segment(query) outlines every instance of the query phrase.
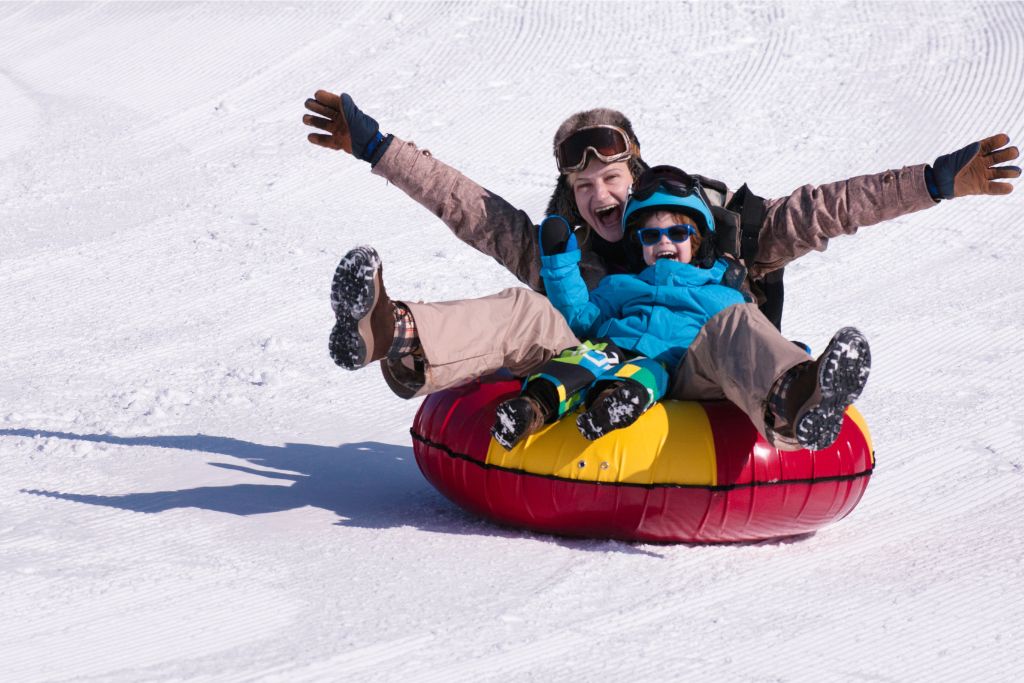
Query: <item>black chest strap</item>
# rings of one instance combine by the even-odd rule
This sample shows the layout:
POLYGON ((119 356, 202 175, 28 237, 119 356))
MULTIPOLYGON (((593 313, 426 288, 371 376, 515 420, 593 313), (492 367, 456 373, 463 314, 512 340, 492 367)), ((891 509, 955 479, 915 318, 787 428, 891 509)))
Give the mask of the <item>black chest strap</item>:
MULTIPOLYGON (((745 183, 733 196, 728 205, 729 209, 739 214, 740 218, 739 255, 748 268, 754 264, 758 255, 759 237, 766 215, 766 202, 763 198, 752 193, 745 183)), ((752 284, 759 290, 760 309, 771 322, 780 330, 784 300, 784 269, 777 269, 752 284)))
POLYGON ((765 301, 758 306, 768 319, 781 331, 781 323, 784 300, 784 268, 780 268, 767 274, 760 282, 765 301))
POLYGON ((740 258, 749 266, 753 264, 757 255, 759 234, 766 214, 764 199, 752 193, 745 183, 732 197, 728 207, 740 215, 740 258))

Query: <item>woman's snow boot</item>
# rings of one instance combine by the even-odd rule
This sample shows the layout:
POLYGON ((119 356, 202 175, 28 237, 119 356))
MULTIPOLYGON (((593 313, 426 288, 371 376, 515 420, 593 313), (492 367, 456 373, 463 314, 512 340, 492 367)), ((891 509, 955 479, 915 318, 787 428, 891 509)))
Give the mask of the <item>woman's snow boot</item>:
POLYGON ((331 290, 331 305, 337 318, 329 340, 330 355, 336 364, 346 369, 353 370, 385 357, 394 342, 396 322, 396 307, 388 297, 383 284, 381 259, 373 247, 361 246, 351 250, 340 261, 333 278, 331 290))
POLYGON ((868 378, 871 362, 870 348, 865 337, 856 328, 846 327, 836 333, 823 352, 816 360, 798 365, 788 371, 777 381, 768 398, 768 416, 771 429, 783 437, 795 438, 800 445, 809 450, 821 450, 832 445, 838 437, 846 410, 860 395, 868 378))

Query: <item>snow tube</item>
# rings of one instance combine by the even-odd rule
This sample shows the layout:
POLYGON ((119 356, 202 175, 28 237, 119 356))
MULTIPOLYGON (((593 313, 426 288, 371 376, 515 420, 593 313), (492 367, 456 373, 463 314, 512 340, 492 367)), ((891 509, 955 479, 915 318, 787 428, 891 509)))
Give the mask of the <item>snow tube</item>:
POLYGON ((760 437, 746 416, 730 402, 666 401, 655 405, 633 425, 590 443, 580 436, 571 418, 549 426, 507 452, 489 436, 497 403, 519 392, 520 382, 497 378, 434 394, 424 399, 411 430, 416 461, 427 480, 449 499, 466 509, 501 524, 561 535, 661 542, 736 542, 761 540, 808 533, 848 515, 862 498, 875 462, 867 425, 853 406, 848 410, 840 436, 833 446, 823 451, 778 451, 760 437))

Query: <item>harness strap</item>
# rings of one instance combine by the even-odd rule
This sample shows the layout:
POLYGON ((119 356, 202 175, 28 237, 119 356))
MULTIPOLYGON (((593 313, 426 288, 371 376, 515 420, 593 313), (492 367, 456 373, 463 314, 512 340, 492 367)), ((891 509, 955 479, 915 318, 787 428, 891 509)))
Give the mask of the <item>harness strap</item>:
POLYGON ((771 322, 781 331, 781 323, 784 300, 784 268, 780 268, 767 274, 761 281, 761 286, 765 299, 764 303, 760 305, 760 309, 771 322))
MULTIPOLYGON (((745 183, 733 196, 728 208, 740 214, 740 243, 739 256, 748 267, 752 266, 757 257, 759 236, 766 214, 766 202, 762 197, 755 195, 745 183)), ((781 321, 784 302, 784 269, 777 269, 755 283, 764 299, 760 306, 761 311, 781 331, 781 321)))
POLYGON ((752 193, 745 183, 734 195, 729 207, 740 213, 740 224, 741 234, 739 255, 748 266, 753 263, 757 255, 759 233, 766 213, 764 199, 752 193))

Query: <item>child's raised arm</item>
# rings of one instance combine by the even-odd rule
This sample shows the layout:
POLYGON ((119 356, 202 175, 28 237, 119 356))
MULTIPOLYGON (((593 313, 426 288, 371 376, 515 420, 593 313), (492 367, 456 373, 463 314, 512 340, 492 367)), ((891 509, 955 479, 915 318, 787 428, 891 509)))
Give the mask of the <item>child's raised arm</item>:
POLYGON ((601 300, 592 297, 579 270, 581 255, 576 239, 568 222, 562 216, 550 215, 539 226, 539 242, 541 246, 541 272, 547 296, 556 309, 565 317, 574 334, 581 339, 591 337, 601 323, 612 316, 613 312, 600 305, 601 300))

